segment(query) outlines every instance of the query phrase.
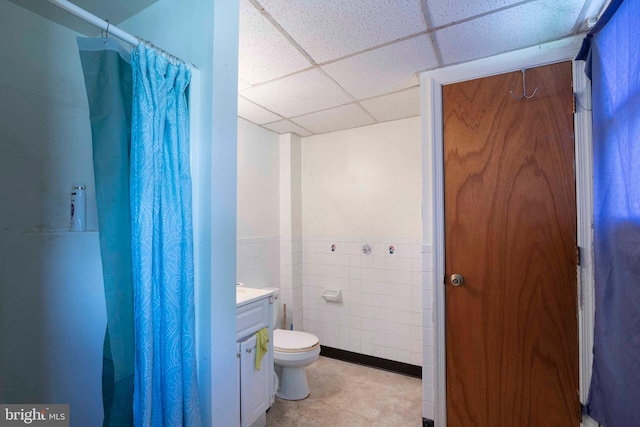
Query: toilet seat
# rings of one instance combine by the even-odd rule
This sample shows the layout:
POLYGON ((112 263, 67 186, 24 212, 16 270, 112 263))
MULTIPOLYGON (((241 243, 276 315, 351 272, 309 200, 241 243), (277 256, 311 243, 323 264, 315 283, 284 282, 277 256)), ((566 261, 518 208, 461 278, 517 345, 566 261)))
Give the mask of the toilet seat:
POLYGON ((297 353, 308 352, 318 348, 320 344, 318 338, 311 334, 299 331, 277 329, 273 331, 274 351, 285 353, 297 353))

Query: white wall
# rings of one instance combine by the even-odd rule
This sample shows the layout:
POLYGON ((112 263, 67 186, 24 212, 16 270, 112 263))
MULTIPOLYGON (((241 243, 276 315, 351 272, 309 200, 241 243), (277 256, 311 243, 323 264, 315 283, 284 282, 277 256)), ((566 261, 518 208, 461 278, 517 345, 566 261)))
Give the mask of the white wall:
POLYGON ((82 71, 74 32, 55 24, 5 0, 0 1, 0 142, 0 259, 0 403, 70 403, 74 425, 98 425, 102 419, 101 375, 102 367, 102 347, 106 324, 106 314, 98 238, 88 109, 82 71), (88 198, 88 232, 68 233, 71 182, 86 182, 88 198))
POLYGON ((281 303, 287 306, 287 324, 293 323, 299 328, 302 324, 302 299, 301 180, 301 137, 292 134, 278 135, 239 118, 238 125, 238 211, 237 281, 251 287, 280 287, 281 303))
POLYGON ((239 16, 237 2, 222 0, 191 0, 187 7, 180 0, 161 0, 120 26, 124 29, 148 40, 198 67, 194 75, 199 87, 192 94, 192 161, 196 295, 196 325, 200 398, 203 410, 203 425, 235 426, 239 417, 239 384, 235 346, 236 207, 237 135, 237 77, 239 16))
POLYGON ((281 289, 281 302, 287 304, 287 324, 317 334, 323 345, 422 366, 422 287, 421 242, 422 160, 420 124, 419 117, 304 138, 289 134, 278 136, 239 119, 238 198, 238 280, 249 286, 261 287, 270 282, 281 289), (343 290, 343 303, 326 303, 320 296, 325 287, 337 287, 343 290), (276 227, 279 219, 279 278, 273 278, 277 240, 269 237, 245 237, 267 234, 276 227), (368 256, 362 254, 362 243, 371 243, 374 252, 368 256), (388 252, 392 244, 397 249, 393 255, 388 252), (336 252, 331 251, 331 243, 337 243, 336 252))
POLYGON ((279 201, 280 197, 279 156, 279 136, 274 133, 238 117, 238 199, 236 280, 248 286, 257 288, 272 287, 279 287, 280 281, 280 216, 279 201))
POLYGON ((302 254, 302 182, 301 174, 302 168, 302 138, 297 135, 289 133, 280 136, 280 277, 281 303, 284 308, 280 311, 283 316, 285 304, 287 324, 283 328, 301 328, 303 321, 302 254))
POLYGON ((239 118, 238 123, 238 213, 237 235, 239 239, 250 237, 271 237, 280 235, 279 188, 279 135, 239 118))
POLYGON ((418 117, 304 138, 302 144, 303 313, 304 329, 317 334, 322 345, 422 366, 422 273, 421 250, 422 222, 421 215, 422 177, 420 121, 418 117), (320 297, 324 288, 340 288, 343 295, 342 303, 327 302, 320 297), (370 255, 363 254, 362 246, 367 243, 374 249, 370 255), (390 253, 389 246, 395 247, 394 253, 390 253))
POLYGON ((302 204, 303 232, 305 236, 335 235, 340 236, 393 236, 409 238, 421 238, 422 233, 421 222, 421 165, 420 122, 418 117, 342 131, 308 137, 303 140, 303 168, 302 173, 303 189, 302 204))

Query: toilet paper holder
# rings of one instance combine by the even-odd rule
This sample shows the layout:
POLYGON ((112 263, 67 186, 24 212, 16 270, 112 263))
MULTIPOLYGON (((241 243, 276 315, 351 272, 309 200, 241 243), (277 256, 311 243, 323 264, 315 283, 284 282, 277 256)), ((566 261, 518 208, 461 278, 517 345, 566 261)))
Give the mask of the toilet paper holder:
POLYGON ((322 298, 329 302, 341 302, 342 300, 341 289, 325 288, 321 294, 322 298))

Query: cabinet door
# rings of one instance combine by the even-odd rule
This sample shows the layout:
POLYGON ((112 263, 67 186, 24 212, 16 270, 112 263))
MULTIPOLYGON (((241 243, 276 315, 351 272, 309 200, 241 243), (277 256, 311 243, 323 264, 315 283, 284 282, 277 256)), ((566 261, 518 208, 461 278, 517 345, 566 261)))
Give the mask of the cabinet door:
POLYGON ((256 337, 253 335, 240 343, 241 365, 240 371, 241 417, 241 427, 249 427, 269 408, 270 398, 269 394, 270 390, 270 386, 269 382, 271 378, 270 374, 271 370, 268 365, 269 361, 269 357, 266 353, 262 359, 259 371, 255 369, 256 343, 256 337))

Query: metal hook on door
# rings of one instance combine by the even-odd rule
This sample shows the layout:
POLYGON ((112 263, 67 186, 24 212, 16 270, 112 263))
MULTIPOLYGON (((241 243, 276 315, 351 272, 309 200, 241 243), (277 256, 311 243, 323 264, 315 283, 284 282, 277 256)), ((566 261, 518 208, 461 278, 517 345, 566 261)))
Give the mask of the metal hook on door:
POLYGON ((526 82, 525 74, 526 70, 522 69, 521 71, 522 75, 523 85, 523 92, 521 96, 519 97, 514 96, 513 90, 510 90, 510 94, 513 99, 518 100, 522 99, 523 97, 527 99, 531 98, 537 93, 538 89, 536 87, 531 95, 527 95, 526 82))

